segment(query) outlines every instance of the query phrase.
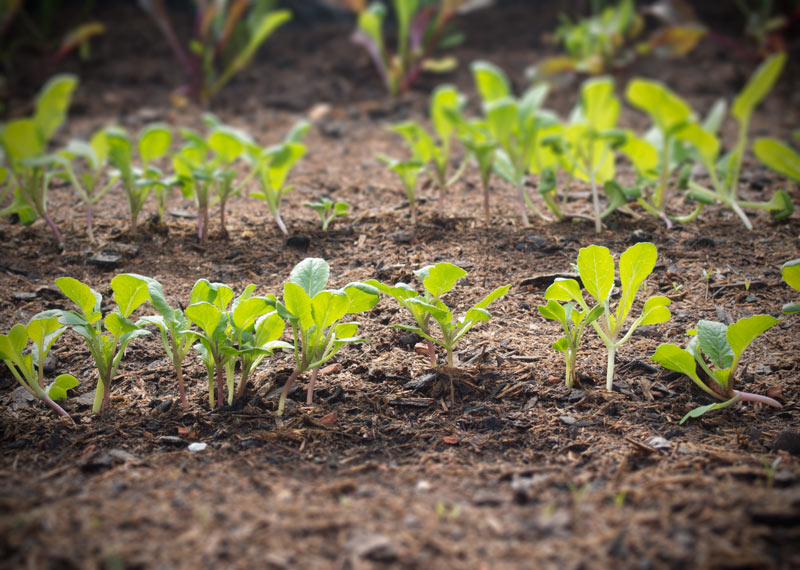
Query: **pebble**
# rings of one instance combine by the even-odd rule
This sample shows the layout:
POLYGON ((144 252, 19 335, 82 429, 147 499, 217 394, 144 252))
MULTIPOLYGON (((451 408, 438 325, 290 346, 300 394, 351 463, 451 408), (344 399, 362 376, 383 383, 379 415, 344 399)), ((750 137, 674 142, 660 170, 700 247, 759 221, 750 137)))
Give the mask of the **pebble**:
POLYGON ((194 442, 189 444, 187 449, 192 452, 201 452, 207 449, 207 443, 203 442, 194 442))

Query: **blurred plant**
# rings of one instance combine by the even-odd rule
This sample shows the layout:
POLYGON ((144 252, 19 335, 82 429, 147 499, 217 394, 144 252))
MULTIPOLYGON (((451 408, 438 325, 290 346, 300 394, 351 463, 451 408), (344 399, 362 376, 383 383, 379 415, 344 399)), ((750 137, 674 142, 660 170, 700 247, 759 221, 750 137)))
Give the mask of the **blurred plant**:
POLYGON ((334 202, 325 196, 321 196, 317 202, 305 202, 304 206, 308 207, 316 211, 320 218, 323 231, 327 231, 330 223, 337 217, 345 217, 349 215, 349 206, 346 202, 340 201, 334 202))
POLYGON ((407 198, 409 202, 412 224, 416 225, 417 221, 416 194, 416 189, 418 178, 425 170, 425 164, 417 160, 410 160, 400 161, 384 155, 379 155, 378 159, 382 162, 393 172, 399 177, 406 193, 407 198))
POLYGON ((139 5, 152 17, 167 40, 176 58, 188 76, 188 83, 182 91, 205 106, 228 81, 249 64, 259 48, 275 30, 291 19, 291 12, 287 10, 274 10, 276 0, 195 0, 195 22, 192 38, 186 50, 174 31, 164 0, 139 0, 139 5))
MULTIPOLYGON (((800 258, 785 262, 781 268, 781 273, 783 281, 796 291, 800 291, 800 258)), ((782 308, 782 312, 786 314, 793 314, 800 313, 800 302, 792 302, 785 304, 782 308)))

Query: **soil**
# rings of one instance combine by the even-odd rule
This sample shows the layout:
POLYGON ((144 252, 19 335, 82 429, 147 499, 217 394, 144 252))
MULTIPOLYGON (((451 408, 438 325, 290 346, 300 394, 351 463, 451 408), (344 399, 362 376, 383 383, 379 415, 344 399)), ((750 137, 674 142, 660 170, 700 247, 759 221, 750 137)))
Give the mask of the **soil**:
MULTIPOLYGON (((210 412, 203 368, 192 353, 185 363, 190 409, 179 407, 175 380, 156 335, 132 343, 112 387, 112 410, 101 416, 89 412, 96 371, 80 338, 66 333, 55 347, 52 375, 71 372, 82 380, 64 405, 78 425, 70 427, 42 405, 21 399, 13 376, 1 370, 0 568, 429 568, 800 568, 799 340, 797 319, 785 318, 750 347, 741 379, 745 390, 778 398, 782 410, 747 403, 678 425, 686 411, 710 401, 686 379, 654 366, 649 357, 661 342, 685 343, 685 332, 701 318, 729 321, 764 312, 772 314, 798 294, 780 281, 779 266, 800 255, 798 213, 779 225, 757 213, 751 233, 727 210, 709 207, 698 222, 668 230, 651 217, 612 216, 599 236, 588 223, 520 225, 513 189, 498 181, 493 184, 491 226, 484 226, 477 172, 471 169, 442 201, 430 186, 421 191, 419 224, 412 227, 404 192, 374 156, 404 152, 386 126, 407 118, 424 119, 430 89, 444 79, 426 76, 411 94, 389 102, 366 56, 347 41, 349 24, 334 21, 275 35, 259 60, 223 91, 212 109, 224 122, 245 128, 263 144, 279 141, 294 122, 312 114, 316 125, 307 138, 309 152, 291 176, 296 187, 283 207, 291 238, 281 235, 262 203, 243 196, 230 201, 227 240, 215 233, 207 243, 196 242, 194 220, 171 214, 165 229, 148 222, 130 236, 122 193, 116 189, 97 208, 97 246, 86 237, 83 210, 69 187, 53 188, 50 207, 67 240, 60 252, 40 221, 29 228, 0 221, 2 331, 44 309, 68 307, 53 283, 58 276, 78 277, 110 299, 109 281, 116 273, 133 272, 158 278, 173 304, 184 303, 198 278, 228 283, 237 293, 253 282, 261 293, 279 293, 292 267, 305 257, 322 257, 332 265, 332 286, 368 279, 413 282, 413 269, 448 260, 470 272, 447 299, 460 312, 499 284, 511 283, 511 292, 491 308, 494 318, 467 335, 458 350, 459 370, 432 371, 410 336, 384 326, 408 320, 387 298, 359 319, 367 344, 343 349, 319 379, 314 405, 305 406, 305 378, 291 394, 283 418, 276 417, 277 392, 292 370, 291 354, 278 354, 260 366, 244 401, 210 412), (605 351, 593 333, 579 362, 580 386, 563 386, 563 359, 550 346, 560 331, 536 313, 551 274, 569 272, 579 249, 596 242, 618 253, 641 239, 657 245, 660 259, 646 289, 672 298, 672 321, 639 330, 620 351, 613 392, 605 391, 605 351), (323 194, 350 203, 353 212, 326 233, 302 203, 323 194), (91 263, 98 252, 113 257, 106 265, 91 263), (189 443, 206 443, 202 451, 189 451, 189 443)), ((62 141, 116 121, 134 131, 154 120, 200 129, 202 108, 172 105, 171 94, 181 81, 165 44, 135 7, 115 6, 99 10, 110 31, 95 46, 92 63, 64 62, 82 78, 62 141)), ((525 67, 549 51, 539 36, 555 24, 555 9, 517 4, 463 18, 469 41, 455 52, 461 68, 445 79, 476 100, 467 63, 479 57, 497 62, 522 89, 525 67)), ((702 110, 720 96, 731 100, 754 67, 708 41, 685 61, 640 60, 616 74, 618 87, 639 74, 662 79, 702 110)), ((800 76, 795 59, 754 118, 751 132, 784 138, 800 124, 800 76)), ((764 199, 785 182, 748 158, 741 191, 750 199, 764 199)), ((552 94, 547 104, 564 116, 575 102, 575 83, 552 94)), ((640 130, 647 125, 642 115, 626 107, 621 123, 640 130)), ((25 112, 24 85, 37 86, 36 77, 24 79, 10 111, 25 112)), ((193 213, 193 204, 174 195, 168 211, 193 213)), ((591 208, 583 187, 570 204, 577 212, 591 208)), ((732 144, 735 125, 726 123, 726 142, 732 144)))

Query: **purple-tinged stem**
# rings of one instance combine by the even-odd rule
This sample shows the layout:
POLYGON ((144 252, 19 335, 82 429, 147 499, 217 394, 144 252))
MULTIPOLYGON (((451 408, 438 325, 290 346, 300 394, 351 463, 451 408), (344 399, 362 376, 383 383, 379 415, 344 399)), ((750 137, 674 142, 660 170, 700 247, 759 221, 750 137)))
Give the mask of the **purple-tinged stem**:
POLYGON ((430 358, 431 366, 435 368, 437 365, 437 359, 436 354, 435 347, 434 343, 430 340, 426 338, 427 350, 430 358))
POLYGON ((310 406, 313 402, 313 396, 315 388, 316 380, 319 369, 315 368, 312 372, 307 391, 307 395, 306 404, 310 406))
POLYGON ((222 407, 223 403, 223 388, 222 388, 224 380, 222 366, 215 366, 216 372, 216 384, 217 397, 216 408, 222 407))
POLYGON ((178 382, 179 394, 181 405, 184 409, 188 409, 189 405, 185 390, 181 365, 179 364, 176 368, 177 380, 178 382))
POLYGON ((751 393, 734 390, 733 393, 737 396, 739 400, 744 401, 748 401, 761 403, 777 408, 782 408, 782 404, 770 397, 751 393))
POLYGON ((280 396, 279 401, 277 412, 277 416, 282 416, 284 411, 285 401, 291 388, 297 377, 300 374, 296 368, 292 373, 284 386, 280 396))
POLYGON ((288 231, 285 224, 282 219, 279 212, 277 210, 274 215, 274 218, 277 225, 284 235, 288 235, 288 231))
POLYGON ((46 394, 44 394, 43 401, 56 412, 59 416, 67 418, 72 424, 74 427, 75 423, 73 419, 72 419, 70 415, 46 394))
POLYGON ((41 215, 51 230, 55 237, 60 248, 63 243, 62 236, 56 225, 46 212, 41 214, 41 215))

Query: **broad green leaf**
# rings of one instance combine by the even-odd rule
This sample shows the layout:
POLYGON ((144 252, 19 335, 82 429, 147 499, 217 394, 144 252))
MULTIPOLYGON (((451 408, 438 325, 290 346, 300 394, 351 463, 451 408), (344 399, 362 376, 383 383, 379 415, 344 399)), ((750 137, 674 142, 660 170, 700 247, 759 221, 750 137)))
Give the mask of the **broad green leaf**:
POLYGON ((736 322, 730 325, 727 329, 726 337, 734 356, 737 361, 749 344, 764 332, 780 321, 770 315, 762 314, 740 319, 736 322))
POLYGON ((338 324, 335 328, 335 333, 336 337, 341 339, 348 338, 354 338, 358 331, 358 324, 354 322, 350 322, 348 323, 342 323, 338 324))
POLYGON ((95 170, 106 164, 108 160, 109 147, 105 130, 100 129, 92 136, 89 142, 89 145, 92 150, 96 160, 96 164, 94 168, 95 170))
POLYGON ((0 359, 14 361, 18 361, 26 347, 28 340, 27 327, 19 322, 12 327, 7 335, 0 335, 0 359))
POLYGON ((169 150, 171 142, 171 132, 167 126, 159 124, 152 124, 145 128, 139 137, 138 146, 138 151, 141 159, 145 165, 165 155, 169 150))
POLYGON ((77 387, 79 384, 79 380, 70 374, 62 374, 57 377, 54 382, 49 385, 46 390, 47 395, 53 400, 57 401, 65 399, 67 396, 67 390, 77 387))
POLYGON ((783 304, 782 311, 785 314, 795 314, 800 313, 800 303, 796 302, 789 303, 783 304))
POLYGON ((613 258, 607 248, 595 245, 590 246, 580 249, 577 259, 578 270, 584 287, 591 296, 601 304, 607 301, 613 287, 615 270, 613 258))
POLYGON ((554 282, 549 286, 545 292, 544 298, 549 300, 568 301, 575 301, 582 305, 583 297, 579 283, 573 279, 556 278, 554 282))
POLYGON ((329 279, 330 271, 329 266, 326 261, 320 258, 306 258, 295 266, 290 273, 290 282, 297 284, 307 293, 310 298, 326 288, 329 279))
POLYGON ((668 133, 691 118, 691 108, 685 101, 660 82, 637 78, 629 82, 626 92, 626 97, 631 104, 647 113, 662 132, 668 133))
POLYGON ((459 319, 460 322, 467 323, 472 323, 485 322, 491 320, 491 315, 486 309, 480 308, 470 308, 466 313, 463 318, 459 319))
POLYGON ((504 97, 493 101, 484 105, 484 112, 486 117, 486 121, 492 136, 502 144, 506 144, 507 139, 518 125, 518 106, 515 100, 510 97, 504 97))
POLYGON ((150 298, 151 303, 165 321, 175 322, 174 313, 175 311, 167 301, 163 291, 162 285, 156 279, 150 279, 147 283, 147 288, 150 298))
POLYGON ((121 171, 123 177, 129 176, 132 168, 132 155, 131 157, 132 148, 130 139, 127 133, 124 129, 117 127, 109 127, 106 131, 106 135, 109 148, 109 160, 112 165, 121 171))
POLYGON ((9 158, 12 166, 17 162, 34 158, 42 155, 45 150, 45 145, 38 132, 34 121, 30 119, 19 119, 7 123, 0 132, 0 141, 5 152, 9 158))
POLYGON ((421 308, 430 314, 433 319, 437 321, 441 325, 448 325, 452 320, 453 316, 451 311, 445 307, 434 305, 419 298, 412 298, 407 302, 411 305, 421 308))
POLYGON ((773 138, 758 138, 753 145, 753 150, 757 158, 765 165, 772 170, 789 178, 796 182, 800 182, 800 154, 792 148, 778 140, 773 138))
POLYGON ((213 338, 215 330, 216 330, 223 318, 223 312, 215 305, 204 301, 200 301, 189 305, 185 310, 185 314, 187 318, 201 329, 209 341, 213 338))
POLYGON ((622 296, 617 313, 617 318, 623 318, 628 312, 643 282, 653 272, 657 259, 657 248, 650 242, 640 242, 630 247, 620 256, 619 265, 620 282, 622 289, 622 296))
POLYGON ((41 348, 45 354, 49 351, 56 339, 64 332, 65 328, 59 321, 61 315, 61 311, 48 311, 36 315, 28 322, 27 331, 28 336, 34 344, 41 348))
POLYGON ((564 309, 561 304, 551 298, 546 305, 539 305, 537 308, 540 314, 547 319, 555 320, 563 324, 566 322, 566 315, 564 309))
POLYGON ((681 425, 691 418, 697 418, 701 416, 710 411, 727 407, 733 402, 731 401, 738 399, 738 397, 731 400, 724 402, 718 403, 714 403, 696 408, 688 413, 680 420, 679 424, 681 425))
POLYGON ((442 262, 430 267, 428 273, 427 277, 424 278, 423 283, 425 289, 432 297, 437 299, 454 288, 458 280, 466 276, 467 272, 453 264, 442 262))
POLYGON ((741 122, 746 122, 754 109, 770 91, 781 73, 786 61, 786 53, 779 53, 770 57, 759 66, 743 90, 735 99, 731 111, 732 115, 741 122))
POLYGON ((702 351, 717 368, 726 369, 730 368, 733 362, 734 357, 734 353, 726 337, 727 326, 718 322, 703 320, 699 320, 697 327, 697 335, 699 346, 702 351))
POLYGON ((552 344, 552 348, 566 355, 569 353, 570 347, 569 340, 565 337, 560 337, 557 341, 552 344))
POLYGON ((613 128, 616 124, 620 113, 620 103, 614 92, 614 84, 613 79, 606 77, 586 80, 581 87, 581 106, 583 117, 594 130, 599 131, 613 128))
POLYGON ((127 318, 140 306, 145 302, 151 298, 148 289, 148 281, 137 275, 131 274, 121 274, 114 277, 111 282, 111 288, 114 292, 114 299, 118 306, 121 314, 127 318))
POLYGON ((360 313, 371 309, 380 301, 380 293, 379 289, 371 285, 363 283, 351 283, 343 288, 349 299, 348 313, 360 313))
POLYGON ((33 119, 39 132, 42 141, 47 142, 64 122, 68 108, 71 102, 72 94, 78 83, 76 76, 65 74, 60 74, 51 78, 43 87, 37 99, 35 111, 33 119))
POLYGON ((390 130, 402 136, 411 150, 413 160, 418 162, 427 163, 433 159, 436 152, 436 146, 433 139, 424 128, 414 121, 408 121, 390 126, 390 130))
POLYGON ((692 121, 675 134, 676 138, 694 146, 700 154, 704 162, 707 167, 713 164, 719 152, 720 146, 719 139, 712 133, 692 121))
POLYGON ((301 286, 294 282, 289 282, 284 287, 284 302, 286 310, 295 318, 299 321, 301 328, 305 330, 309 329, 314 325, 314 321, 311 310, 311 298, 301 286))
POLYGON ((272 310, 272 306, 265 297, 250 297, 239 302, 234 309, 232 313, 232 322, 234 327, 238 330, 245 330, 250 328, 256 321, 259 317, 272 310))
POLYGON ((255 324, 255 338, 257 346, 263 346, 280 338, 285 330, 285 321, 277 312, 273 311, 258 318, 255 324))
POLYGON ((93 322, 98 318, 95 314, 100 311, 100 304, 102 300, 102 296, 88 286, 73 278, 69 277, 60 277, 55 280, 56 285, 62 293, 75 303, 76 306, 80 309, 81 313, 88 321, 93 322))
POLYGON ((686 350, 674 344, 660 344, 655 352, 651 357, 651 360, 660 364, 665 368, 683 374, 687 376, 697 383, 702 384, 697 372, 697 365, 694 356, 686 350))
POLYGON ((286 180, 291 170, 294 166, 306 153, 306 145, 299 142, 293 142, 289 143, 285 143, 275 148, 269 156, 266 166, 262 167, 263 177, 266 176, 267 186, 275 190, 279 191, 283 189, 286 180))
POLYGON ((660 296, 655 296, 647 299, 642 310, 641 320, 639 324, 643 326, 662 323, 667 321, 671 318, 671 313, 667 306, 671 304, 671 300, 666 297, 660 296))
POLYGON ((781 274, 783 279, 788 285, 796 290, 800 291, 800 258, 785 262, 781 267, 781 274))
POLYGON ((221 158, 224 163, 229 164, 233 162, 244 152, 245 146, 234 130, 228 128, 223 126, 216 129, 210 134, 207 141, 210 148, 221 158))
POLYGON ((314 296, 311 300, 311 311, 312 317, 318 329, 326 328, 342 318, 347 312, 349 302, 349 298, 344 292, 338 291, 321 291, 314 296))
MULTIPOLYGON (((120 338, 124 335, 132 332, 138 329, 136 325, 116 312, 107 314, 103 321, 106 329, 112 334, 114 338, 120 338)), ((113 341, 107 346, 112 347, 113 341)), ((106 338, 103 340, 110 340, 106 338)))
POLYGON ((455 127, 453 122, 447 112, 448 109, 457 112, 461 108, 463 98, 456 88, 452 86, 447 85, 437 87, 431 97, 431 103, 430 114, 434 129, 442 141, 449 139, 455 127))
POLYGON ((494 101, 511 95, 511 91, 509 82, 503 71, 495 65, 485 61, 477 61, 472 63, 471 68, 473 74, 477 89, 484 103, 489 103, 494 101))
POLYGON ((491 303, 500 298, 504 296, 509 290, 511 286, 511 284, 503 286, 497 288, 490 293, 480 301, 474 305, 474 308, 482 309, 488 307, 491 303))
POLYGON ((624 144, 617 149, 626 155, 634 166, 638 174, 642 176, 654 177, 659 164, 658 149, 645 139, 636 136, 629 130, 624 144))

